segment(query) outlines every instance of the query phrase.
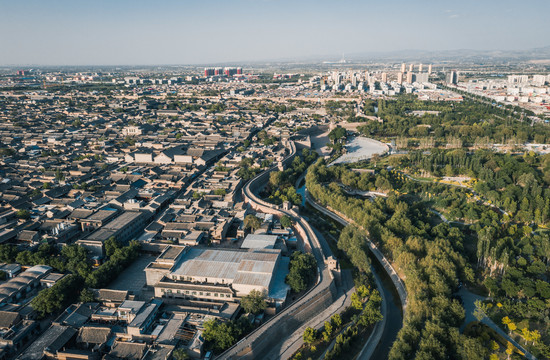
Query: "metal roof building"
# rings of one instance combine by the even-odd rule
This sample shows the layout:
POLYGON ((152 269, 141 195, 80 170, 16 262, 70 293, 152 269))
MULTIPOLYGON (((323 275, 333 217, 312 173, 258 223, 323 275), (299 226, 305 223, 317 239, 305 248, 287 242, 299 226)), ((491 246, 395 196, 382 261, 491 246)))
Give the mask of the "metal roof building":
MULTIPOLYGON (((160 266, 148 266, 155 272, 163 271, 162 275, 148 276, 148 285, 153 286, 157 297, 198 299, 217 301, 234 301, 238 298, 246 295, 255 289, 263 292, 268 296, 275 293, 279 295, 276 300, 285 300, 280 298, 281 289, 285 289, 284 279, 288 271, 288 261, 282 261, 281 250, 277 249, 253 249, 249 250, 194 248, 187 248, 173 265, 162 270, 160 266), (273 291, 276 287, 278 291, 273 291)), ((156 263, 162 260, 157 259, 156 263)))

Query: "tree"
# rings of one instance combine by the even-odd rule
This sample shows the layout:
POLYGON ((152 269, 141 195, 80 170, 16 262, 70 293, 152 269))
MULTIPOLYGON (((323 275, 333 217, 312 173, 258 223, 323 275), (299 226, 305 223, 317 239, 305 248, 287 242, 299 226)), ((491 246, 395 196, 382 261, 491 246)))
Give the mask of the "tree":
POLYGON ((303 336, 303 340, 306 344, 311 345, 317 338, 317 330, 313 328, 309 327, 307 327, 304 332, 303 336))
POLYGON ((223 322, 218 319, 213 319, 205 321, 203 325, 204 329, 203 336, 207 343, 207 348, 211 348, 214 352, 219 353, 230 347, 238 341, 238 339, 251 330, 251 325, 249 321, 246 317, 242 317, 237 320, 223 322))
POLYGON ((351 305, 354 309, 359 310, 360 310, 363 308, 363 304, 362 300, 357 293, 358 292, 354 292, 351 297, 351 305))
POLYGON ((285 228, 289 228, 292 227, 292 222, 291 218, 287 215, 283 215, 280 220, 281 225, 285 228))
POLYGON ((505 351, 508 356, 508 359, 510 359, 510 355, 512 355, 514 351, 515 348, 514 345, 510 342, 507 343, 507 347, 506 351, 505 351))
POLYGON ((250 313, 257 314, 261 312, 266 309, 267 305, 265 299, 265 295, 263 292, 253 289, 250 293, 242 298, 240 303, 245 312, 250 313))
POLYGON ((15 154, 17 152, 13 149, 9 148, 0 148, 0 156, 11 156, 15 154))
POLYGON ((173 359, 178 360, 186 360, 190 359, 190 357, 184 348, 178 348, 174 350, 172 354, 173 359))
POLYGON ((121 248, 120 244, 113 235, 105 241, 104 246, 107 257, 111 257, 115 252, 116 250, 121 248))
POLYGON ((480 321, 484 318, 486 317, 486 305, 480 300, 475 300, 474 305, 475 305, 474 314, 474 315, 478 321, 480 321))
POLYGON ((80 290, 82 283, 81 279, 77 276, 71 274, 66 276, 49 288, 41 290, 35 298, 31 302, 32 308, 38 313, 40 318, 43 318, 49 315, 55 314, 65 307, 75 299, 72 296, 80 290))
POLYGON ((207 321, 203 323, 204 329, 203 335, 205 339, 213 344, 213 349, 220 352, 228 348, 234 344, 237 340, 233 330, 229 323, 223 323, 217 319, 213 319, 207 321))
POLYGON ((329 138, 333 143, 345 137, 346 135, 346 131, 344 128, 340 127, 337 127, 331 131, 328 136, 329 138))
POLYGON ((11 263, 13 263, 16 259, 18 252, 16 246, 9 244, 1 244, 0 247, 0 262, 11 263))
POLYGON ((216 189, 214 192, 215 195, 221 196, 225 196, 227 193, 228 192, 224 189, 216 189))
POLYGON ((83 303, 92 302, 96 301, 95 300, 94 292, 86 288, 81 291, 79 300, 83 303))
POLYGON ((541 339, 541 335, 539 331, 537 330, 535 330, 531 332, 530 336, 530 340, 531 340, 533 345, 534 345, 541 339))
POLYGON ((201 199, 204 195, 204 193, 200 192, 195 192, 192 194, 192 198, 196 200, 201 199))
POLYGON ((322 334, 323 338, 326 342, 328 342, 333 332, 333 328, 332 324, 328 321, 325 321, 324 324, 324 330, 322 334))
POLYGON ((262 220, 254 215, 250 214, 245 217, 244 221, 244 225, 245 229, 250 229, 252 233, 253 232, 254 232, 261 227, 262 221, 262 220))
POLYGON ((339 329, 342 325, 342 320, 340 314, 335 314, 330 318, 332 326, 336 329, 339 329))
POLYGON ((303 253, 296 251, 291 256, 289 273, 287 276, 286 281, 294 292, 300 292, 305 290, 313 281, 317 275, 317 264, 313 255, 308 253, 303 253))
POLYGON ((89 259, 87 255, 87 250, 83 247, 79 245, 75 244, 63 247, 61 251, 61 256, 65 269, 71 272, 79 275, 84 278, 90 273, 91 269, 91 264, 89 259))
POLYGON ((20 219, 25 219, 25 220, 30 218, 30 214, 31 215, 29 211, 25 209, 21 209, 16 211, 16 217, 20 219))
POLYGON ((258 139, 262 140, 264 139, 268 136, 266 131, 264 130, 260 130, 262 131, 259 131, 257 135, 258 139))
POLYGON ((55 180, 59 181, 64 180, 65 176, 64 175, 59 168, 57 170, 56 168, 55 176, 55 180))
POLYGON ((380 311, 379 307, 379 302, 372 300, 374 299, 369 299, 365 307, 361 313, 359 317, 358 324, 364 327, 367 327, 377 322, 382 320, 383 317, 380 311))
POLYGON ((269 175, 269 184, 275 188, 277 188, 281 186, 285 181, 285 172, 281 171, 272 171, 269 175))
POLYGON ((96 288, 100 288, 106 286, 115 278, 130 264, 139 256, 139 251, 141 244, 137 241, 131 241, 129 245, 115 250, 108 261, 104 262, 98 269, 88 274, 85 282, 87 287, 96 288))

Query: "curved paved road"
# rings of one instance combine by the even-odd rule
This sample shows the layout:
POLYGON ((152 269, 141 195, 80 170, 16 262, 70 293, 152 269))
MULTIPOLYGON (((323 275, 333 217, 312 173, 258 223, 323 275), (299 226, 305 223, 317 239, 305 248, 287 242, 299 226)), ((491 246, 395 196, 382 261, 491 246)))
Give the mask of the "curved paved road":
MULTIPOLYGON (((382 290, 382 286, 379 279, 375 276, 377 287, 382 297, 381 312, 383 316, 383 320, 381 322, 377 323, 371 335, 358 356, 357 359, 362 360, 369 360, 375 351, 377 346, 381 340, 385 328, 387 323, 387 300, 382 290)), ((392 281, 401 301, 403 314, 405 314, 405 312, 407 301, 407 293, 404 284, 388 261, 377 247, 369 240, 369 247, 380 263, 392 281)), ((346 227, 349 223, 348 220, 316 203, 311 197, 306 188, 305 193, 306 201, 317 210, 328 216, 346 227)))
MULTIPOLYGON (((239 353, 248 348, 254 343, 261 340, 265 332, 272 326, 277 326, 277 321, 284 321, 286 316, 290 316, 304 306, 310 305, 317 295, 331 286, 333 283, 332 275, 326 264, 326 248, 330 253, 330 249, 323 239, 319 239, 314 231, 306 221, 294 211, 278 209, 278 206, 268 203, 258 198, 251 189, 251 185, 262 179, 266 172, 273 171, 276 167, 272 167, 256 177, 246 184, 243 190, 243 194, 246 202, 251 205, 254 209, 274 214, 279 216, 283 215, 287 215, 299 226, 305 231, 307 238, 303 240, 308 242, 317 261, 319 269, 319 275, 317 284, 313 287, 294 303, 263 324, 218 357, 220 359, 230 359, 239 357, 239 353)), ((296 153, 296 145, 292 142, 290 143, 291 153, 282 161, 285 162, 293 157, 296 153)), ((279 351, 284 352, 288 350, 281 347, 279 351)), ((284 339, 281 339, 281 346, 284 339)), ((345 306, 343 301, 341 306, 345 306)))
MULTIPOLYGON (((403 282, 387 259, 372 241, 368 241, 369 247, 373 254, 374 254, 386 271, 391 278, 395 286, 400 298, 404 312, 407 304, 407 294, 405 286, 403 282)), ((306 201, 312 205, 315 209, 321 212, 330 217, 341 224, 347 226, 350 222, 349 220, 336 213, 325 208, 315 202, 311 197, 306 188, 306 201)))

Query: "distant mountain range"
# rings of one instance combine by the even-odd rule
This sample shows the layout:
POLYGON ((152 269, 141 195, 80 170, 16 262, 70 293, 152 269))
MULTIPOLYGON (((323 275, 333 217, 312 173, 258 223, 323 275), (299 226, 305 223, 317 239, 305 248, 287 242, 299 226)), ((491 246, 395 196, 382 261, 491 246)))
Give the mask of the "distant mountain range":
POLYGON ((525 50, 483 50, 465 49, 432 51, 426 50, 408 49, 395 51, 381 52, 372 51, 364 52, 346 53, 344 57, 342 54, 321 54, 291 58, 287 57, 275 59, 268 59, 252 61, 243 61, 234 63, 249 66, 271 66, 275 67, 286 66, 299 66, 316 64, 323 65, 351 65, 360 63, 381 62, 401 62, 446 63, 444 62, 455 63, 459 62, 470 63, 482 63, 486 64, 493 63, 497 64, 499 63, 537 61, 550 65, 550 46, 542 47, 525 50))
POLYGON ((550 60, 550 46, 525 50, 480 50, 464 49, 436 51, 412 50, 404 50, 389 52, 369 52, 357 53, 346 55, 352 62, 364 60, 406 60, 413 59, 417 61, 449 61, 456 62, 457 60, 466 61, 508 61, 512 60, 516 61, 541 60, 550 60))

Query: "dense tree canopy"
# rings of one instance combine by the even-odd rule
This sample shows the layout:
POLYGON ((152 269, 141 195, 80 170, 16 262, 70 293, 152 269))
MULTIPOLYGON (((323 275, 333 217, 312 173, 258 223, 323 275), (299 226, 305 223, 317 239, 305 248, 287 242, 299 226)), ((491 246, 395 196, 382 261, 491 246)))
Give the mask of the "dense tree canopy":
POLYGON ((251 330, 251 325, 247 318, 242 317, 237 320, 227 321, 223 322, 217 318, 205 321, 203 325, 204 329, 203 336, 206 341, 205 347, 212 350, 216 353, 220 353, 233 345, 243 336, 251 330))
POLYGON ((247 295, 241 298, 240 304, 244 311, 248 313, 258 314, 267 308, 267 304, 265 300, 265 295, 263 292, 254 289, 247 295))
POLYGON ((317 262, 312 254, 297 251, 292 254, 291 258, 289 274, 287 276, 286 281, 294 292, 299 292, 303 291, 314 282, 317 276, 317 262))
POLYGON ((421 144, 421 139, 432 138, 436 144, 443 145, 450 144, 449 139, 456 139, 456 135, 460 133, 461 146, 465 145, 469 146, 494 143, 507 144, 519 144, 529 141, 540 143, 547 143, 550 139, 550 127, 539 124, 530 127, 530 122, 521 122, 521 113, 509 108, 496 106, 468 98, 461 102, 422 101, 411 95, 402 95, 396 99, 390 100, 377 100, 378 116, 382 118, 384 122, 368 121, 358 129, 361 133, 372 137, 383 138, 396 138, 400 137, 413 139, 412 143, 417 145, 421 144), (413 113, 414 110, 429 111, 420 116, 413 113))
POLYGON ((297 194, 295 184, 301 174, 304 173, 309 165, 314 162, 317 157, 317 153, 309 150, 310 149, 303 149, 299 156, 296 156, 289 166, 283 171, 271 171, 269 182, 261 195, 269 201, 278 204, 280 204, 285 201, 289 201, 296 205, 300 205, 302 201, 301 195, 297 194))
MULTIPOLYGON (((390 359, 433 359, 442 358, 467 359, 459 354, 466 350, 464 345, 476 340, 459 334, 458 329, 464 318, 464 310, 458 301, 450 299, 458 284, 458 279, 470 280, 473 272, 462 255, 464 236, 459 230, 443 223, 432 228, 430 221, 432 215, 423 203, 411 203, 392 194, 386 199, 380 197, 373 201, 354 198, 345 194, 342 188, 332 182, 344 178, 350 171, 341 166, 327 167, 321 160, 309 169, 306 179, 308 191, 322 204, 336 210, 367 231, 371 240, 376 241, 390 259, 398 265, 406 275, 405 282, 409 296, 406 322, 390 352, 390 359), (446 336, 456 331, 456 336, 446 336)), ((355 253, 364 248, 364 237, 349 227, 343 232, 342 247, 353 249, 348 253, 355 253)), ((484 351, 480 351, 474 358, 483 358, 484 351)), ((363 261, 356 258, 355 263, 359 264, 363 261)))

